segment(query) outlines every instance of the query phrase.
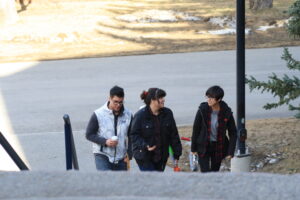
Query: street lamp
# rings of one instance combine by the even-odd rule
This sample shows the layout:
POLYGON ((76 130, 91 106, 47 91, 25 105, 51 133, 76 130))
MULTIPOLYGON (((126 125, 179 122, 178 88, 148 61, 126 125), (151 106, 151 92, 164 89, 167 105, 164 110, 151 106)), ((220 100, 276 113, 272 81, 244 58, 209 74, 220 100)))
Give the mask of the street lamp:
POLYGON ((238 134, 237 147, 237 151, 236 156, 232 159, 231 166, 231 171, 250 171, 250 155, 246 149, 246 145, 245 142, 247 138, 247 131, 245 127, 245 0, 236 0, 236 35, 237 49, 236 53, 237 59, 237 75, 236 73, 237 79, 237 128, 238 134))

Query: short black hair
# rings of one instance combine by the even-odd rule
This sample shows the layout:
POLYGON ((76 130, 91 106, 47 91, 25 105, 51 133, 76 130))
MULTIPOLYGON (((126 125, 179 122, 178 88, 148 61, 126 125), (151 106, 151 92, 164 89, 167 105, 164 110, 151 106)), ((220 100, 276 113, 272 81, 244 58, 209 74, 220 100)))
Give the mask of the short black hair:
POLYGON ((214 99, 219 100, 223 98, 224 96, 224 91, 221 87, 216 85, 217 86, 213 86, 209 88, 208 89, 206 92, 206 96, 210 98, 216 98, 214 99))
POLYGON ((115 86, 111 88, 110 91, 110 97, 112 97, 116 96, 122 98, 124 97, 124 89, 118 86, 115 86))

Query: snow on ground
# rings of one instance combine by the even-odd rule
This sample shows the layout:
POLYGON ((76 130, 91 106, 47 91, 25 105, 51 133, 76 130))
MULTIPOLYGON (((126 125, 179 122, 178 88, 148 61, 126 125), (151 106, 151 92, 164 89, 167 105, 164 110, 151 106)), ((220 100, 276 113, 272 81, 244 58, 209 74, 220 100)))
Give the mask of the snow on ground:
MULTIPOLYGON (((214 30, 206 31, 200 31, 197 33, 202 34, 223 35, 230 34, 236 34, 236 19, 234 18, 230 19, 229 17, 222 17, 224 18, 218 17, 213 17, 215 18, 210 18, 208 22, 214 25, 216 25, 222 27, 223 29, 214 30)), ((274 23, 276 24, 265 26, 261 26, 255 30, 259 31, 266 31, 269 29, 281 27, 285 26, 285 24, 287 24, 289 19, 285 20, 281 20, 274 23)), ((245 28, 245 34, 247 35, 251 33, 251 29, 249 28, 245 28)))
POLYGON ((272 26, 261 26, 255 30, 259 31, 267 31, 269 29, 276 28, 276 26, 274 25, 270 25, 272 26))
MULTIPOLYGON (((167 22, 190 21, 198 21, 202 20, 202 18, 190 15, 191 14, 169 10, 159 10, 154 9, 150 10, 146 10, 130 14, 122 15, 115 18, 118 20, 129 22, 147 23, 158 22, 167 22)), ((213 17, 207 22, 212 24, 224 28, 222 29, 213 30, 205 31, 199 31, 198 34, 224 35, 232 34, 236 34, 236 19, 228 17, 213 17)), ((266 31, 273 28, 282 27, 286 24, 288 20, 283 20, 276 22, 276 24, 268 26, 261 26, 255 30, 259 31, 266 31)), ((245 28, 245 34, 247 35, 251 33, 251 28, 245 28)))
MULTIPOLYGON (((221 35, 236 34, 236 29, 234 28, 227 28, 223 29, 216 30, 206 31, 210 34, 215 35, 221 35)), ((245 30, 245 34, 248 35, 251 31, 251 29, 247 28, 245 30)), ((206 32, 201 32, 204 33, 206 32)))
POLYGON ((261 26, 255 30, 259 31, 268 31, 266 30, 276 28, 283 27, 287 24, 290 19, 285 19, 287 20, 280 20, 278 21, 274 24, 273 25, 261 26))
POLYGON ((117 17, 115 18, 122 21, 131 22, 149 23, 154 22, 168 22, 187 21, 197 21, 201 20, 201 18, 193 16, 190 15, 186 13, 169 10, 157 10, 154 9, 150 10, 146 10, 139 12, 135 12, 135 13, 123 15, 117 17))
MULTIPOLYGON (((208 22, 214 25, 216 25, 222 27, 223 29, 212 30, 206 31, 200 31, 197 33, 202 34, 221 35, 236 34, 236 19, 234 18, 230 19, 229 17, 222 17, 224 18, 218 17, 213 17, 215 18, 210 18, 208 22)), ((250 28, 245 28, 245 33, 246 35, 250 34, 251 30, 250 28)))
POLYGON ((218 17, 213 17, 215 18, 210 18, 209 21, 209 23, 220 26, 221 27, 228 27, 235 28, 236 24, 236 19, 234 18, 230 19, 229 17, 222 17, 224 18, 218 17))

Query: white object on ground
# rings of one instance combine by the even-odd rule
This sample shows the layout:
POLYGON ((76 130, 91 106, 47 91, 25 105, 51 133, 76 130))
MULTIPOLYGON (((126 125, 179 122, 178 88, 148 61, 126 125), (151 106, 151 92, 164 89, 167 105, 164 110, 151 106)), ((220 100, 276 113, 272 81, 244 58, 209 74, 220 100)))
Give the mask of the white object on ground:
POLYGON ((199 167, 198 159, 198 155, 194 155, 191 151, 189 155, 190 167, 191 171, 198 171, 199 167))

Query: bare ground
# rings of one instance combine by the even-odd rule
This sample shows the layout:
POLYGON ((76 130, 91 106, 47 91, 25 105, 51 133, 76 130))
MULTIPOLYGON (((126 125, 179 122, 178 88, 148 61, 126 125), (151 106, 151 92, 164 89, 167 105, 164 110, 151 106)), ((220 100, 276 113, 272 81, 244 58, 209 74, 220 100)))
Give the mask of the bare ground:
MULTIPOLYGON (((125 1, 107 0, 32 0, 25 10, 20 10, 20 6, 16 4, 19 11, 19 20, 14 24, 0 27, 0 62, 10 62, 34 60, 44 60, 74 58, 147 54, 224 50, 235 49, 235 35, 211 35, 206 32, 223 28, 208 22, 211 17, 227 17, 231 19, 235 16, 235 0, 228 0, 155 0, 129 0, 125 1), (182 12, 202 19, 198 21, 189 21, 179 20, 175 22, 132 22, 122 21, 118 17, 127 14, 133 14, 147 10, 164 10, 182 12), (207 33, 198 34, 202 31, 207 33)), ((300 41, 290 39, 282 26, 264 31, 255 30, 260 26, 278 24, 287 18, 286 10, 294 0, 276 0, 273 9, 255 12, 246 9, 246 26, 253 30, 246 38, 246 48, 255 48, 300 45, 300 41)))
MULTIPOLYGON (((300 173, 300 119, 292 118, 275 118, 273 119, 267 119, 249 120, 246 122, 246 126, 248 133, 248 138, 246 142, 247 146, 250 148, 251 156, 251 172, 265 172, 285 174, 289 174, 300 173), (273 160, 275 163, 271 164, 273 160)), ((183 147, 183 156, 181 157, 180 166, 183 171, 190 171, 189 166, 189 161, 188 157, 190 150, 190 142, 182 141, 183 147)), ((191 137, 192 132, 192 128, 190 125, 185 127, 179 127, 179 135, 185 137, 191 137)), ((228 171, 228 163, 223 163, 222 171, 228 171)), ((170 161, 169 164, 171 166, 170 161)))

